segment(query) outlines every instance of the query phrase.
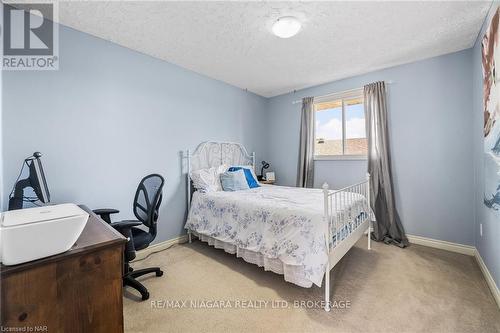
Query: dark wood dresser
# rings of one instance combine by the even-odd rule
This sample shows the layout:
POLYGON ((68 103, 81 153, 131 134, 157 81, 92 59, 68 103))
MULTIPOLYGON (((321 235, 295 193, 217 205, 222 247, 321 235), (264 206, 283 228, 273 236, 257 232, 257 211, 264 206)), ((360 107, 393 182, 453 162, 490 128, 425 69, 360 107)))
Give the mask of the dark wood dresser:
POLYGON ((0 301, 1 331, 40 332, 82 332, 86 333, 109 332, 123 332, 123 312, 122 285, 123 251, 126 239, 84 206, 80 207, 90 213, 89 219, 81 235, 73 247, 66 252, 42 259, 13 266, 0 266, 0 282, 1 292, 0 301))

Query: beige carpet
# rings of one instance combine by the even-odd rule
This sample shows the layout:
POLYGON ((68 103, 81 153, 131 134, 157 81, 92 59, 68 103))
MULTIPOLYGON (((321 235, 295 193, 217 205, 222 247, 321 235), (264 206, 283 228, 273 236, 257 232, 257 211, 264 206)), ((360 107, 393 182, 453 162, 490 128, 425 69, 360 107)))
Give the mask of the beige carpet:
POLYGON ((160 266, 166 272, 162 278, 147 277, 140 280, 149 288, 151 299, 141 303, 130 288, 126 290, 124 301, 124 314, 126 332, 482 332, 500 332, 500 312, 473 257, 448 252, 414 245, 406 249, 375 243, 371 252, 366 249, 365 236, 341 261, 332 272, 332 299, 337 307, 328 313, 320 308, 309 308, 310 304, 297 307, 295 302, 305 300, 313 302, 322 299, 323 289, 315 287, 308 289, 301 288, 284 281, 280 275, 272 273, 198 241, 191 244, 178 245, 134 264, 134 268, 160 266), (285 309, 277 307, 285 304, 289 305, 285 309), (225 308, 209 308, 218 305, 225 308))

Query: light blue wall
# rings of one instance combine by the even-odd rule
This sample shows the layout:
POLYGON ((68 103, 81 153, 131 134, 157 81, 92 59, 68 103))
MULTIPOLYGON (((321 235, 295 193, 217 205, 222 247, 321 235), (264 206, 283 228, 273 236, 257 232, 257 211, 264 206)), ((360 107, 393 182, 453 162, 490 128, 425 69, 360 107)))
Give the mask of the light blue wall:
MULTIPOLYGON (((3 91, 2 87, 3 81, 3 71, 0 70, 0 211, 4 211, 4 179, 3 166, 4 162, 3 151, 3 126, 2 122, 3 116, 3 95, 2 91, 3 91)), ((0 15, 2 15, 2 11, 0 8, 0 15)), ((1 54, 3 54, 3 51, 1 51, 0 50, 1 54)), ((4 6, 0 6, 1 9, 4 6)))
POLYGON ((329 161, 319 160, 315 162, 315 169, 314 186, 318 188, 321 187, 324 182, 328 183, 329 187, 333 189, 340 189, 362 181, 366 178, 367 168, 367 160, 351 160, 329 161))
POLYGON ((497 1, 493 6, 473 49, 473 76, 472 80, 473 96, 473 137, 474 163, 475 195, 475 226, 474 231, 476 247, 496 282, 497 286, 500 286, 500 219, 494 215, 490 209, 487 209, 483 203, 484 183, 483 146, 484 141, 483 132, 483 95, 482 76, 481 40, 492 16, 499 5, 497 1), (481 236, 479 231, 480 223, 483 227, 483 236, 481 236))
POLYGON ((158 242, 182 234, 186 203, 185 194, 185 178, 181 176, 180 150, 193 149, 201 142, 207 140, 241 141, 250 151, 263 152, 264 137, 261 131, 267 100, 240 89, 77 31, 60 26, 60 71, 46 71, 4 72, 3 98, 4 180, 3 194, 7 195, 17 176, 23 159, 34 151, 42 151, 43 161, 53 201, 83 203, 92 208, 115 207, 123 212, 116 218, 132 218, 131 206, 136 187, 142 176, 154 172, 162 174, 166 180, 163 203, 160 216, 158 242))
MULTIPOLYGON (((273 165, 280 184, 294 186, 296 178, 300 116, 300 105, 291 102, 306 96, 316 96, 361 87, 365 84, 379 80, 394 81, 388 88, 389 108, 389 123, 396 202, 407 233, 442 240, 472 245, 474 241, 472 233, 473 209, 473 171, 471 129, 472 116, 471 65, 472 53, 470 49, 464 51, 370 73, 271 98, 266 123, 270 134, 266 156, 273 165)), ((324 181, 328 181, 336 188, 365 178, 366 161, 355 161, 327 162, 317 162, 315 184, 319 186, 324 181)))
MULTIPOLYGON (((0 70, 0 211, 4 211, 4 190, 3 192, 4 184, 3 186, 4 181, 3 166, 4 161, 3 152, 3 127, 2 123, 3 115, 3 91, 2 87, 3 81, 3 70, 0 70)), ((3 54, 3 41, 0 45, 0 54, 4 55, 3 54)), ((3 17, 3 4, 0 8, 0 17, 3 17)))
MULTIPOLYGON (((482 136, 480 47, 418 62, 371 73, 299 91, 295 93, 266 99, 156 59, 67 28, 60 27, 60 70, 55 72, 4 72, 0 146, 4 168, 0 182, 3 208, 7 205, 6 198, 24 158, 36 150, 44 152, 44 163, 54 202, 82 202, 93 208, 104 206, 119 208, 123 212, 116 218, 132 218, 130 206, 137 183, 148 172, 159 172, 165 176, 164 204, 161 212, 158 242, 181 234, 185 211, 185 189, 179 152, 207 139, 239 141, 258 153, 258 162, 263 158, 270 161, 280 184, 294 186, 296 177, 300 106, 291 102, 305 96, 314 96, 358 87, 377 80, 394 81, 389 87, 389 123, 392 147, 396 202, 407 232, 411 234, 477 246, 498 282, 500 266, 498 261, 499 223, 482 207, 482 136), (485 236, 479 238, 478 223, 483 223, 485 236)), ((315 186, 327 181, 334 189, 364 179, 367 161, 317 161, 315 186)))

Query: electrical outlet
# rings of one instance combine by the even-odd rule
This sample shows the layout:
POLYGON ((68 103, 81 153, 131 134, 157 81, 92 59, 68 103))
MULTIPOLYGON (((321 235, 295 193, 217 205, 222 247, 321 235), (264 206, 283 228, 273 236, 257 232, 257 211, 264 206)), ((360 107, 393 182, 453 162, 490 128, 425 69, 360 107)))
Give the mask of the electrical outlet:
POLYGON ((480 223, 479 227, 480 231, 479 229, 480 233, 481 238, 483 235, 483 227, 482 223, 480 223))

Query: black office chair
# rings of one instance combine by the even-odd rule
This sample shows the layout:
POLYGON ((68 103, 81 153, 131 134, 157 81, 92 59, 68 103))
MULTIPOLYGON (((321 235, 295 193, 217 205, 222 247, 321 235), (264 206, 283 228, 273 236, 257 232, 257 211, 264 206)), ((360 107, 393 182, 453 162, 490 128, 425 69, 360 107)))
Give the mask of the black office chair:
POLYGON ((149 293, 145 286, 135 279, 149 273, 156 273, 157 277, 164 275, 159 267, 155 267, 137 270, 133 270, 128 263, 136 257, 136 250, 140 250, 148 247, 151 242, 155 239, 157 232, 157 225, 158 213, 162 198, 162 188, 164 184, 164 180, 162 176, 157 174, 151 174, 142 179, 137 189, 134 200, 133 207, 134 214, 138 221, 128 220, 112 223, 110 215, 120 212, 115 209, 98 209, 93 211, 128 239, 125 249, 124 262, 124 269, 123 284, 130 286, 140 292, 143 301, 149 299, 149 293), (142 224, 147 227, 148 232, 136 227, 142 224))

